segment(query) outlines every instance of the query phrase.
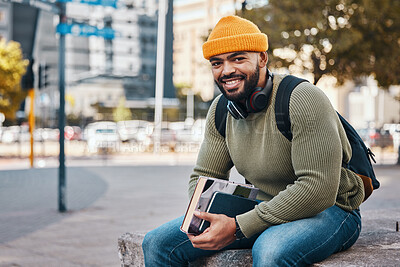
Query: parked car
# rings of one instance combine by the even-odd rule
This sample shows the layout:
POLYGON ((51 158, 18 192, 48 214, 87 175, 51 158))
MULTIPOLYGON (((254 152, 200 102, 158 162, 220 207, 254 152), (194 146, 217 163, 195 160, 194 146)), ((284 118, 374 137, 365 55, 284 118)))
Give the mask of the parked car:
POLYGON ((369 134, 369 144, 372 146, 384 148, 393 146, 393 138, 389 131, 389 130, 382 129, 378 129, 374 128, 375 129, 370 129, 369 134))
MULTIPOLYGON (((168 123, 164 122, 161 128, 160 145, 161 147, 168 148, 169 151, 175 151, 176 143, 176 131, 168 127, 168 123)), ((154 146, 154 141, 155 135, 154 131, 153 131, 150 137, 151 137, 151 145, 149 146, 151 150, 154 146)))
POLYGON ((128 142, 141 143, 145 145, 149 145, 150 141, 150 136, 153 130, 153 124, 147 121, 141 120, 130 120, 126 121, 121 121, 117 123, 117 128, 120 139, 123 142, 128 142))
POLYGON ((84 137, 87 143, 88 151, 92 153, 96 153, 100 151, 117 151, 120 140, 117 131, 117 125, 115 122, 107 121, 101 121, 89 124, 88 124, 84 131, 84 137))
POLYGON ((19 126, 15 125, 16 126, 3 127, 3 132, 1 136, 1 142, 5 143, 24 142, 29 142, 30 138, 29 126, 27 125, 23 125, 19 126))
POLYGON ((176 132, 176 140, 178 144, 184 144, 199 145, 202 141, 204 136, 205 126, 205 119, 199 119, 195 121, 190 125, 189 125, 183 122, 170 123, 169 127, 174 129, 176 132))
POLYGON ((81 128, 77 126, 65 126, 64 129, 64 136, 65 140, 69 141, 74 140, 81 140, 81 128))
POLYGON ((400 144, 400 124, 384 124, 383 129, 388 130, 392 136, 393 138, 393 142, 394 150, 397 151, 398 151, 400 144))

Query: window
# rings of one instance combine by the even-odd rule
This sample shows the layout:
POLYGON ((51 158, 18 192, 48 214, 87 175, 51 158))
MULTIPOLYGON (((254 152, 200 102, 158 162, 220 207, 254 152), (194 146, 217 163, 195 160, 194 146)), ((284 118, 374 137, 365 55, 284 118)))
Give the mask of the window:
POLYGON ((8 14, 7 10, 3 8, 0 8, 0 25, 5 25, 9 24, 7 22, 8 18, 7 14, 8 14))

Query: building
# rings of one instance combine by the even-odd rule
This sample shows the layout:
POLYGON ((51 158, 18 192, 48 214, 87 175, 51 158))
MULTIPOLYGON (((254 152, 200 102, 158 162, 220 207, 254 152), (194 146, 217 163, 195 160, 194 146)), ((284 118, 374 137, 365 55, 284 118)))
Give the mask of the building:
POLYGON ((377 82, 371 77, 365 79, 362 85, 357 85, 353 82, 349 81, 339 87, 336 86, 336 79, 333 77, 325 76, 318 82, 317 86, 323 90, 330 100, 335 109, 345 117, 352 125, 355 129, 370 128, 380 128, 389 123, 400 123, 400 102, 395 99, 395 97, 400 95, 400 86, 391 86, 388 90, 384 90, 378 87, 377 82))
MULTIPOLYGON (((209 33, 221 17, 236 14, 236 11, 244 8, 243 0, 174 0, 174 7, 174 83, 186 85, 196 94, 200 94, 204 101, 208 101, 218 94, 218 89, 214 87, 214 83, 209 62, 205 60, 202 54, 202 45, 208 36, 209 33)), ((255 6, 265 5, 267 0, 246 0, 247 8, 255 6)))
POLYGON ((8 40, 10 40, 11 26, 12 25, 11 20, 10 12, 11 4, 2 2, 0 2, 0 38, 4 38, 8 40))
MULTIPOLYGON (((95 110, 91 107, 96 104, 104 105, 112 108, 118 105, 120 98, 127 98, 127 105, 131 108, 154 103, 156 54, 157 30, 157 15, 158 1, 132 0, 118 1, 121 5, 116 9, 106 7, 72 3, 67 3, 67 13, 68 23, 81 24, 89 24, 98 28, 111 27, 117 32, 117 37, 113 39, 105 39, 101 37, 85 37, 70 35, 66 35, 66 65, 65 69, 66 83, 66 112, 91 117, 95 117, 95 110)), ((36 74, 40 64, 45 71, 46 86, 40 89, 36 97, 38 117, 42 117, 48 114, 49 124, 44 126, 56 127, 57 111, 59 104, 58 79, 58 39, 55 28, 58 23, 58 16, 24 5, 12 3, 0 3, 0 35, 9 40, 20 41, 25 58, 33 57, 35 61, 34 70, 36 74)), ((164 97, 174 99, 175 91, 172 81, 172 0, 170 0, 167 18, 167 34, 165 60, 164 89, 164 97)), ((177 106, 177 101, 171 100, 172 106, 177 106)))
POLYGON ((189 86, 194 93, 199 93, 204 100, 207 101, 213 98, 215 94, 214 82, 211 74, 211 70, 209 62, 205 60, 202 54, 202 45, 208 36, 209 32, 215 25, 221 17, 229 15, 235 14, 236 10, 241 8, 241 1, 229 0, 174 0, 174 7, 174 84, 185 84, 189 86))

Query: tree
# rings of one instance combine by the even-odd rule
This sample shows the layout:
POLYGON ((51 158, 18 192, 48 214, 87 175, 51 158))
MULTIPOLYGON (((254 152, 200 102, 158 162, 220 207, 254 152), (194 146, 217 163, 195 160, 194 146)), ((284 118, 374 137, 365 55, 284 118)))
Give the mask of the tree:
POLYGON ((15 116, 16 112, 19 108, 21 103, 26 96, 26 92, 22 90, 20 85, 21 79, 25 72, 28 64, 28 60, 24 60, 19 43, 12 41, 6 42, 3 38, 0 41, 0 112, 4 113, 7 120, 15 120, 15 116))
POLYGON ((400 84, 400 23, 400 1, 396 0, 323 0, 319 1, 307 0, 269 0, 268 5, 255 9, 242 11, 241 15, 255 22, 263 32, 268 33, 270 48, 270 66, 276 68, 287 67, 290 71, 305 72, 311 72, 314 76, 314 85, 325 74, 333 75, 341 85, 345 80, 356 80, 363 77, 373 75, 380 86, 387 88, 391 85, 396 85, 400 84))
POLYGON ((132 114, 130 110, 130 109, 125 106, 126 101, 124 97, 121 97, 118 105, 113 111, 113 115, 114 121, 119 122, 117 121, 131 120, 132 118, 132 114))

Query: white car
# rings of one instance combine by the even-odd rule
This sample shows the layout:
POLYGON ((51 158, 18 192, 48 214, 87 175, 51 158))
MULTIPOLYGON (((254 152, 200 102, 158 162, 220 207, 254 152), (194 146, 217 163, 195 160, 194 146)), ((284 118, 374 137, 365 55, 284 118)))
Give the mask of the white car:
POLYGON ((153 130, 153 124, 147 121, 141 120, 130 120, 126 121, 121 121, 117 123, 117 127, 118 133, 122 142, 132 142, 136 143, 149 144, 150 136, 153 130))
POLYGON ((118 149, 120 140, 117 131, 117 125, 115 122, 107 121, 98 121, 100 122, 95 122, 87 125, 84 132, 84 137, 87 142, 88 150, 91 153, 96 153, 100 151, 117 151, 118 149))

